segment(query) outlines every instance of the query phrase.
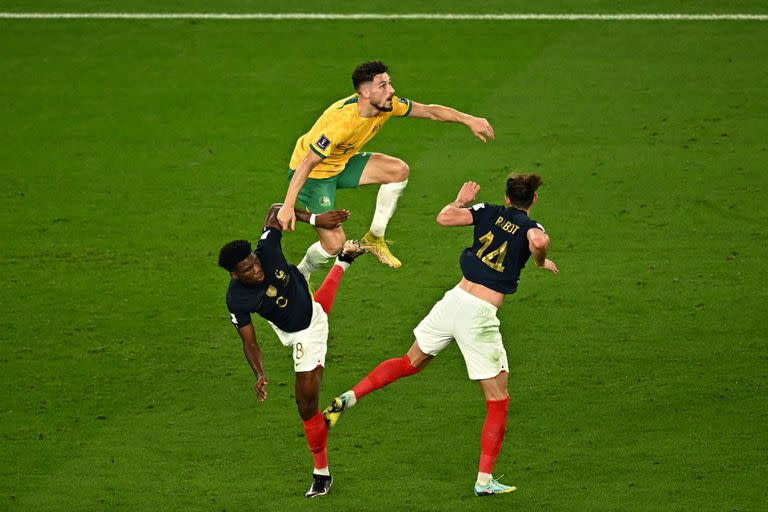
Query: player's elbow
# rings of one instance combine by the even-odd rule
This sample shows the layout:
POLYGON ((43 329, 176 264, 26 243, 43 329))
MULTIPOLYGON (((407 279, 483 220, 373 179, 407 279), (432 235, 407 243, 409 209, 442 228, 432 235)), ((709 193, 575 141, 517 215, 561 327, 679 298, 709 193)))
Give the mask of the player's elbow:
POLYGON ((318 155, 313 151, 310 150, 302 161, 296 169, 296 173, 300 173, 298 172, 309 174, 309 172, 321 162, 323 158, 318 155))
POLYGON ((282 203, 273 203, 270 207, 267 214, 267 221, 269 221, 273 219, 277 219, 277 216, 280 209, 283 205, 282 203))
POLYGON ((441 225, 447 227, 451 227, 462 226, 470 224, 471 220, 468 221, 455 213, 456 212, 448 212, 444 214, 442 212, 437 216, 436 221, 441 225))
POLYGON ((437 223, 443 226, 450 226, 450 214, 444 210, 437 215, 436 220, 437 223))
POLYGON ((436 220, 440 225, 450 227, 465 226, 473 223, 473 218, 469 209, 456 207, 452 205, 448 205, 437 215, 436 220))
POLYGON ((270 206, 267 215, 264 221, 264 227, 274 227, 281 230, 278 218, 278 213, 280 209, 283 205, 282 203, 275 203, 270 206))
POLYGON ((533 252, 542 253, 546 253, 549 247, 550 243, 549 237, 545 234, 541 234, 540 236, 533 237, 530 241, 530 245, 533 252))

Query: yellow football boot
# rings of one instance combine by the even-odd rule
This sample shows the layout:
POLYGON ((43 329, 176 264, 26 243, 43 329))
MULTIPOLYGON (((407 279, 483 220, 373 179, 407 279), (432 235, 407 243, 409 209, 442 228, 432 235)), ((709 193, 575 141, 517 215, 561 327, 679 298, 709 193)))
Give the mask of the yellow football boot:
POLYGON ((399 268, 401 264, 400 260, 395 257, 391 252, 384 238, 375 236, 369 231, 361 240, 361 244, 371 253, 377 257, 381 262, 393 268, 399 268))
POLYGON ((323 411, 323 415, 328 428, 332 428, 336 425, 340 418, 347 408, 348 401, 347 396, 341 395, 332 399, 329 406, 323 411))

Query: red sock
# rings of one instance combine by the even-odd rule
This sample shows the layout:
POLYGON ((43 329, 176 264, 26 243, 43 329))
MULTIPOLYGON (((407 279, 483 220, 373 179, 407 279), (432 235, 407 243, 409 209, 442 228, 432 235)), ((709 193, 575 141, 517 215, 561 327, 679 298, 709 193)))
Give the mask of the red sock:
POLYGON ((396 358, 387 360, 381 363, 355 386, 352 389, 356 399, 360 399, 365 395, 375 390, 385 386, 402 377, 410 376, 419 372, 421 370, 412 366, 406 353, 402 358, 396 358))
POLYGON ((328 430, 322 413, 318 410, 316 414, 308 420, 303 421, 304 425, 305 433, 309 448, 313 455, 314 459, 315 468, 318 469, 326 468, 328 466, 327 457, 327 434, 328 430))
POLYGON ((328 273, 320 288, 316 292, 314 296, 314 300, 319 303, 326 314, 328 314, 333 304, 337 290, 345 270, 339 265, 334 264, 328 273))
POLYGON ((509 397, 502 400, 487 400, 487 415, 483 426, 481 440, 481 454, 479 466, 479 472, 491 474, 496 460, 500 451, 503 441, 505 435, 509 397))

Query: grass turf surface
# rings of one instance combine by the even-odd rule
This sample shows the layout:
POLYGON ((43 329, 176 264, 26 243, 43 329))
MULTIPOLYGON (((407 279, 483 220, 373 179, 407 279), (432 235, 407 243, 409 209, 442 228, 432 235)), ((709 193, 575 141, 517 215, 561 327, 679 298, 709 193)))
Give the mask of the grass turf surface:
MULTIPOLYGON (((390 63, 397 94, 419 101, 441 103, 490 118, 498 141, 484 147, 464 127, 395 119, 365 148, 401 157, 412 166, 411 182, 387 233, 405 266, 394 272, 365 257, 346 275, 334 307, 322 402, 351 386, 382 359, 401 355, 412 342, 411 330, 458 277, 457 254, 469 242, 470 230, 441 228, 432 219, 466 178, 481 183, 480 201, 499 201, 506 174, 513 169, 540 171, 546 181, 532 216, 547 226, 562 274, 556 279, 530 268, 500 314, 511 367, 508 434, 495 471, 520 490, 490 501, 471 497, 485 406, 455 347, 446 351, 423 373, 367 397, 329 434, 330 461, 336 480, 332 495, 311 504, 319 510, 397 509, 642 510, 759 510, 767 499, 767 411, 765 162, 768 155, 765 22, 212 22, 38 21, 0 20, 0 131, 2 313, 0 317, 0 510, 304 510, 311 462, 292 398, 291 358, 263 321, 256 321, 271 383, 269 401, 256 404, 250 373, 222 303, 227 278, 215 265, 216 251, 228 239, 257 236, 266 206, 284 196, 286 163, 296 139, 329 103, 349 93, 349 72, 357 62, 377 56, 390 63)), ((340 191, 336 202, 354 212, 346 231, 355 237, 367 230, 377 190, 340 191)), ((6 10, 89 10, 95 3, 8 3, 6 10)), ((306 226, 283 240, 289 258, 297 262, 313 236, 306 226)), ((599 10, 605 3, 594 2, 597 12, 650 11, 658 4, 599 10)), ((179 11, 202 10, 201 3, 172 3, 179 11)), ((567 4, 549 2, 540 11, 574 10, 567 4)), ((229 10, 256 10, 253 4, 232 2, 229 10)), ((123 10, 117 2, 97 3, 105 10, 123 10)), ((740 2, 738 12, 760 12, 740 2)))

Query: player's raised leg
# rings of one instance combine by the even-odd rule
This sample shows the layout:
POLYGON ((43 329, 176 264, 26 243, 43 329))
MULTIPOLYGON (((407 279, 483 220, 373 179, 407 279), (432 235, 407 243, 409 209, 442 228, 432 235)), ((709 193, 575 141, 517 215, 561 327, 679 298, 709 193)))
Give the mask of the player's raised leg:
POLYGON ((403 160, 379 153, 372 153, 364 169, 359 182, 361 186, 371 184, 381 184, 377 197, 376 208, 370 230, 361 240, 380 261, 394 268, 401 267, 401 262, 391 252, 384 238, 386 228, 390 219, 394 213, 400 196, 408 183, 409 167, 403 160))
POLYGON ((517 487, 504 485, 493 479, 492 472, 505 436, 509 398, 507 389, 508 381, 508 375, 507 371, 502 371, 493 378, 478 381, 483 391, 486 400, 487 412, 482 431, 481 442, 481 453, 477 480, 475 484, 474 491, 477 496, 483 496, 513 492, 517 487))
POLYGON ((379 389, 401 378, 413 375, 422 370, 434 357, 423 352, 415 340, 407 354, 399 358, 390 359, 382 362, 356 385, 350 390, 334 398, 329 406, 322 412, 329 428, 334 427, 345 410, 355 405, 358 400, 372 391, 379 389))
POLYGON ((320 304, 326 314, 329 313, 334 301, 342 276, 356 258, 364 253, 368 250, 355 240, 347 240, 344 244, 342 250, 337 257, 336 261, 328 273, 324 281, 314 296, 314 300, 320 304))
POLYGON ((333 229, 328 229, 317 227, 315 229, 317 233, 319 241, 311 245, 307 250, 306 254, 297 267, 308 282, 312 273, 316 270, 322 267, 334 256, 340 252, 346 239, 345 233, 341 227, 333 229))
POLYGON ((327 427, 323 417, 318 408, 319 394, 323 371, 323 367, 319 366, 312 371, 296 373, 295 390, 296 401, 300 416, 304 424, 305 433, 309 448, 314 458, 313 483, 305 496, 311 498, 327 494, 330 490, 332 479, 329 471, 327 455, 327 427))

